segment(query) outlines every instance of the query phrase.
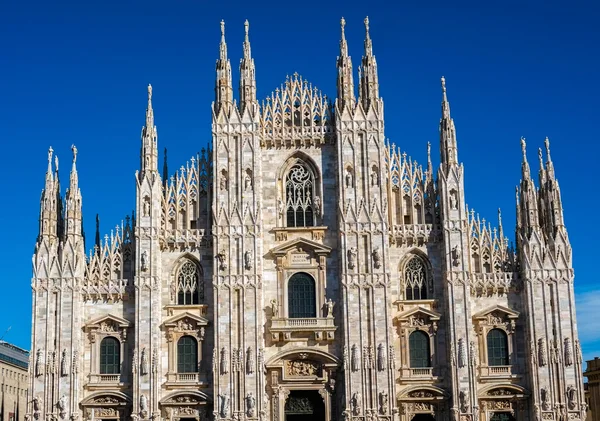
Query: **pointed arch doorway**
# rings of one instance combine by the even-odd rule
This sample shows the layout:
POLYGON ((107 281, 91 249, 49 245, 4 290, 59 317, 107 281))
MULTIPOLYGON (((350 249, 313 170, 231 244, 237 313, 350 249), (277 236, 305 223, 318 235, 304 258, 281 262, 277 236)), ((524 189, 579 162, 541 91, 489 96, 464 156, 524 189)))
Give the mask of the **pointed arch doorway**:
POLYGON ((411 421, 435 421, 435 419, 433 415, 429 414, 416 414, 412 419, 411 421))
POLYGON ((291 390, 284 407, 285 421, 325 421, 325 405, 322 397, 317 390, 291 390))

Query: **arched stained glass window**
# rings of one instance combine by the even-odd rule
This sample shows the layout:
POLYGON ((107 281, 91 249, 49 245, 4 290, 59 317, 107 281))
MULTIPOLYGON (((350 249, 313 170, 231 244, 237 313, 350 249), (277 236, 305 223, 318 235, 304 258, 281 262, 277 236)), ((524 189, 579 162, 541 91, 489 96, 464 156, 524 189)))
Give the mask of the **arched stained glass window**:
POLYGON ((177 303, 180 305, 190 305, 201 304, 204 300, 204 285, 201 278, 201 271, 198 265, 191 261, 187 260, 180 268, 177 275, 177 303))
POLYGON ((419 256, 413 256, 407 263, 404 270, 405 290, 405 300, 420 300, 427 299, 428 295, 427 269, 424 262, 419 256))
POLYGON ((177 363, 178 373, 194 373, 198 372, 198 345, 196 340, 190 336, 183 336, 178 340, 177 347, 177 363))
POLYGON ((290 279, 288 283, 288 300, 289 318, 312 318, 316 317, 315 286, 315 281, 311 276, 305 273, 295 273, 290 279))
POLYGON ((314 226, 314 219, 313 198, 315 186, 315 182, 314 175, 305 163, 299 161, 291 167, 286 176, 285 181, 286 211, 287 227, 303 227, 314 226))
POLYGON ((418 330, 411 333, 409 337, 410 368, 422 368, 431 367, 430 360, 430 351, 429 336, 423 331, 418 330))
POLYGON ((488 365, 491 366, 504 366, 509 365, 508 346, 508 340, 507 335, 502 329, 493 329, 488 332, 487 337, 488 365))
POLYGON ((120 342, 116 338, 108 336, 101 341, 100 348, 100 374, 120 374, 120 342))

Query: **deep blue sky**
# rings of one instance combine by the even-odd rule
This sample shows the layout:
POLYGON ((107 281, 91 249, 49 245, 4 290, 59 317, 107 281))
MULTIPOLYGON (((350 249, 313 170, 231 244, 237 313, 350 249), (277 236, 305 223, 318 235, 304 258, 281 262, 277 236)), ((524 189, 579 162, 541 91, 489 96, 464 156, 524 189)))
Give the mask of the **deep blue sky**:
POLYGON ((385 110, 387 136, 416 160, 425 162, 427 140, 433 143, 434 160, 438 162, 438 124, 440 113, 440 77, 444 74, 458 134, 459 158, 465 164, 467 203, 484 217, 496 223, 497 208, 502 207, 505 230, 513 239, 515 212, 514 190, 520 179, 520 136, 527 137, 529 161, 537 173, 537 149, 548 135, 562 191, 567 225, 574 250, 579 321, 585 359, 600 354, 600 338, 593 324, 600 301, 596 280, 598 195, 595 189, 600 107, 598 2, 527 2, 439 2, 341 1, 260 2, 142 1, 5 1, 0 3, 0 116, 2 202, 0 255, 2 259, 0 306, 0 335, 12 325, 5 339, 23 347, 30 348, 31 258, 38 227, 39 197, 43 187, 48 147, 52 146, 60 158, 63 189, 67 187, 71 144, 76 143, 88 246, 93 242, 95 213, 100 213, 103 236, 134 208, 135 192, 134 172, 139 166, 140 130, 144 121, 147 83, 152 83, 160 149, 168 147, 171 173, 204 146, 211 138, 210 124, 220 20, 224 19, 236 87, 245 19, 249 19, 252 50, 256 65, 259 98, 264 98, 295 71, 334 98, 340 17, 345 16, 347 40, 356 70, 363 50, 364 16, 369 15, 385 110))

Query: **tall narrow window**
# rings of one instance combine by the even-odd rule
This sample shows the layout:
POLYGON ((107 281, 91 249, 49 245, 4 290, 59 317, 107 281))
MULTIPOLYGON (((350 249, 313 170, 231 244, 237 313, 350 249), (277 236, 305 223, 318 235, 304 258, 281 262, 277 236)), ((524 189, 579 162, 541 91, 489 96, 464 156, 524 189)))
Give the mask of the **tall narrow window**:
POLYGON ((303 227, 314 226, 314 221, 313 198, 315 184, 314 176, 308 167, 303 162, 299 161, 293 165, 287 174, 285 182, 286 205, 287 227, 303 227))
POLYGON ((509 365, 508 346, 508 341, 506 333, 500 329, 493 329, 488 332, 487 337, 488 365, 491 366, 502 366, 509 365))
POLYGON ((177 275, 177 303, 180 305, 190 305, 199 304, 204 301, 204 285, 201 279, 201 275, 200 268, 194 262, 187 260, 181 267, 177 275))
POLYGON ((420 257, 414 256, 408 262, 405 267, 405 271, 404 275, 405 281, 405 300, 420 300, 427 299, 427 273, 425 264, 420 257))
POLYGON ((430 360, 430 353, 429 336, 425 332, 417 330, 411 333, 409 337, 410 368, 420 368, 431 367, 430 360))
POLYGON ((120 343, 115 337, 106 337, 101 341, 100 348, 100 374, 120 374, 120 343))
POLYGON ((192 336, 182 336, 177 343, 177 357, 178 373, 193 373, 198 372, 198 349, 197 342, 192 336))
POLYGON ((311 276, 305 273, 296 273, 290 278, 288 285, 288 300, 289 318, 312 318, 316 317, 315 288, 315 281, 311 276))

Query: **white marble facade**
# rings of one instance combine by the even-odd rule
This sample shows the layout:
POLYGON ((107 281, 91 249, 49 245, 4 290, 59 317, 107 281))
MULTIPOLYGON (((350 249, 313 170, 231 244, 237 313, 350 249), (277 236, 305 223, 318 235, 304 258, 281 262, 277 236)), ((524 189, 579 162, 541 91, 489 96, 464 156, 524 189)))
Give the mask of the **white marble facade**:
POLYGON ((291 76, 262 103, 257 102, 255 70, 246 29, 237 100, 233 100, 233 84, 223 25, 213 105, 212 145, 169 177, 167 167, 160 171, 151 86, 141 142, 140 168, 137 174, 136 212, 85 256, 81 224, 82 197, 78 185, 75 146, 69 186, 63 198, 50 149, 40 216, 40 231, 33 260, 33 327, 30 372, 31 397, 26 416, 38 420, 207 420, 463 420, 581 420, 585 418, 581 358, 574 311, 572 258, 548 141, 536 187, 524 153, 521 184, 518 190, 516 248, 509 246, 500 219, 495 229, 466 207, 463 166, 458 159, 456 135, 443 78, 440 129, 441 166, 434 172, 430 157, 424 169, 387 141, 375 58, 366 20, 366 38, 356 91, 343 25, 337 68, 337 98, 332 102, 299 75, 291 76))

